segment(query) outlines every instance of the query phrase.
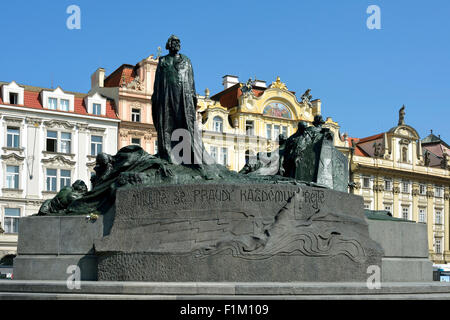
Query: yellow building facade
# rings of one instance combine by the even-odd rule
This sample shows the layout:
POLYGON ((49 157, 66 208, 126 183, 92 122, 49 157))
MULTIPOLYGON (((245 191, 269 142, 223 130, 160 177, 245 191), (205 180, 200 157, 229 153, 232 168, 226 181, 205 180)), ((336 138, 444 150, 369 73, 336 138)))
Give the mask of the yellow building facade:
POLYGON ((363 196, 365 209, 374 210, 386 210, 391 212, 393 216, 427 224, 428 234, 428 243, 430 258, 434 263, 442 264, 450 262, 449 237, 449 200, 450 172, 444 160, 446 147, 445 142, 425 143, 427 139, 421 140, 416 130, 405 124, 401 117, 398 125, 386 132, 362 139, 348 139, 354 142, 349 152, 351 165, 351 179, 356 185, 351 192, 363 196), (439 144, 443 153, 439 154, 434 151, 439 144), (430 164, 431 155, 440 160, 430 164))
POLYGON ((269 152, 278 149, 278 136, 282 134, 287 137, 293 134, 297 129, 297 123, 301 120, 312 123, 314 116, 321 113, 321 103, 319 99, 313 100, 304 98, 302 102, 298 100, 294 92, 289 91, 286 85, 278 78, 271 85, 266 86, 265 82, 259 81, 247 82, 246 84, 237 82, 233 83, 223 91, 209 98, 209 93, 207 89, 204 96, 199 96, 199 107, 198 112, 203 134, 203 142, 207 151, 215 158, 218 163, 225 165, 232 170, 239 171, 251 157, 255 156, 259 152, 269 152))

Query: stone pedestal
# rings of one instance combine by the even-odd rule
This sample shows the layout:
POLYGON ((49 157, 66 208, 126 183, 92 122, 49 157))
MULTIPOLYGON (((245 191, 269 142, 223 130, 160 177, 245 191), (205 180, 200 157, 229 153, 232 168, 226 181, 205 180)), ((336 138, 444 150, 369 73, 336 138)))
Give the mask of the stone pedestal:
POLYGON ((95 254, 93 244, 95 239, 103 238, 103 217, 99 217, 97 221, 91 221, 82 216, 65 217, 35 216, 21 218, 18 242, 18 255, 14 260, 14 279, 21 280, 66 280, 70 275, 67 271, 68 267, 74 265, 80 268, 81 281, 97 280, 97 255, 95 254))
POLYGON ((428 258, 428 247, 427 226, 423 223, 416 223, 411 221, 405 222, 401 221, 369 220, 369 230, 370 236, 382 246, 384 250, 384 255, 382 259, 382 281, 386 282, 399 281, 432 281, 432 263, 428 258))
POLYGON ((371 265, 381 266, 382 281, 431 281, 431 262, 426 259, 427 251, 426 225, 402 222, 366 220, 363 211, 363 199, 358 196, 330 190, 302 186, 274 184, 199 184, 156 187, 132 188, 118 192, 115 210, 95 221, 88 221, 85 216, 41 217, 34 216, 21 219, 17 257, 14 262, 14 279, 19 280, 68 280, 67 267, 78 264, 81 271, 81 280, 187 282, 295 282, 302 281, 325 282, 364 282, 368 279, 367 267, 371 265))
POLYGON ((368 265, 381 265, 382 248, 369 237, 368 227, 363 211, 363 202, 361 197, 331 190, 283 184, 198 184, 134 188, 118 191, 116 197, 116 215, 110 234, 95 242, 95 250, 99 257, 98 280, 114 281, 366 281, 368 265))

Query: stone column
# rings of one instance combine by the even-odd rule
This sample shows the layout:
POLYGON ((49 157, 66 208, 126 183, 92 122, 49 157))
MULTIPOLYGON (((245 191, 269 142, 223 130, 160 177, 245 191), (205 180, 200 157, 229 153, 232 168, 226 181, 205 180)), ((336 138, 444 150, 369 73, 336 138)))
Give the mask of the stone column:
POLYGON ((418 205, 419 189, 419 185, 418 182, 413 182, 412 185, 412 220, 416 221, 417 223, 418 219, 418 214, 419 210, 418 205))
POLYGON ((381 177, 377 175, 375 178, 375 182, 376 186, 374 189, 374 195, 375 199, 374 200, 375 210, 383 210, 384 208, 383 204, 384 188, 384 179, 381 177))
POLYGON ((450 229, 449 231, 450 225, 449 221, 450 219, 450 189, 449 187, 445 187, 444 192, 444 259, 447 264, 450 260, 450 239, 449 234, 450 236, 450 229))
POLYGON ((392 211, 393 216, 399 218, 401 214, 400 215, 399 202, 400 185, 400 181, 396 179, 393 179, 392 184, 393 182, 393 206, 392 211))
POLYGON ((433 225, 434 223, 433 218, 434 214, 433 202, 434 198, 433 185, 431 184, 427 184, 427 193, 426 191, 427 199, 427 222, 428 242, 430 258, 432 261, 433 259, 434 250, 433 243, 433 225))

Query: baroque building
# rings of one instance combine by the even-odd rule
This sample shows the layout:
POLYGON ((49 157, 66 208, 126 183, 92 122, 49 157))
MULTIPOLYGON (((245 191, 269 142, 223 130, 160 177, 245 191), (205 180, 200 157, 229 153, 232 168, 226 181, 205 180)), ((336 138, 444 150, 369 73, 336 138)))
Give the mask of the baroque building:
POLYGON ((364 138, 346 138, 351 145, 349 154, 351 166, 351 179, 355 185, 352 192, 363 196, 365 209, 374 210, 388 210, 393 216, 427 224, 430 259, 436 263, 450 263, 449 234, 449 200, 450 174, 448 156, 450 149, 448 145, 439 138, 431 134, 422 140, 416 130, 404 122, 404 107, 400 111, 398 125, 385 132, 364 138))
POLYGON ((118 117, 121 121, 119 126, 118 145, 119 149, 125 146, 132 144, 140 145, 144 150, 151 154, 157 153, 157 135, 153 123, 151 111, 151 96, 153 92, 154 79, 158 60, 152 55, 135 65, 123 64, 109 75, 105 78, 105 69, 99 68, 91 77, 91 92, 98 92, 114 101, 118 117))
POLYGON ((209 90, 205 89, 205 95, 199 97, 198 118, 202 130, 203 142, 207 151, 215 158, 217 162, 226 166, 231 170, 239 171, 251 158, 256 156, 258 152, 270 152, 278 149, 278 137, 282 133, 286 138, 296 132, 298 122, 302 120, 312 123, 314 116, 321 113, 321 102, 318 98, 313 101, 308 89, 299 101, 293 91, 288 90, 287 85, 278 78, 268 86, 265 81, 257 80, 250 80, 245 83, 241 83, 236 76, 226 75, 223 79, 224 90, 212 96, 209 95, 209 90))
POLYGON ((49 89, 17 84, 15 81, 8 83, 0 82, 0 161, 1 165, 0 176, 0 256, 15 253, 20 217, 36 214, 43 201, 54 197, 63 186, 70 186, 76 179, 82 179, 89 186, 90 175, 95 164, 95 158, 98 152, 116 153, 117 149, 117 135, 119 121, 114 110, 114 102, 95 92, 84 94, 64 91, 60 88, 49 89))

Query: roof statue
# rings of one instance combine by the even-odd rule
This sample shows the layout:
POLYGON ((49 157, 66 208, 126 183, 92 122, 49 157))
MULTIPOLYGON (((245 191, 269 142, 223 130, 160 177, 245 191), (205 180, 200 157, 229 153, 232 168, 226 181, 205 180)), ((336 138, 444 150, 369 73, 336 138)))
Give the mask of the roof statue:
POLYGON ((301 97, 301 102, 304 104, 308 105, 310 108, 312 105, 311 103, 312 97, 311 93, 310 95, 311 89, 307 89, 303 95, 301 97))
POLYGON ((398 123, 399 127, 400 125, 404 125, 405 124, 404 120, 405 114, 405 105, 404 105, 400 108, 399 113, 399 119, 398 123))
POLYGON ((249 79, 245 84, 241 84, 241 90, 243 94, 245 97, 250 95, 254 95, 253 94, 252 88, 255 83, 255 81, 251 79, 253 78, 249 78, 249 79))
POLYGON ((285 83, 281 82, 280 78, 281 77, 277 76, 276 81, 271 84, 270 88, 277 88, 282 90, 286 90, 287 91, 288 89, 285 83))

